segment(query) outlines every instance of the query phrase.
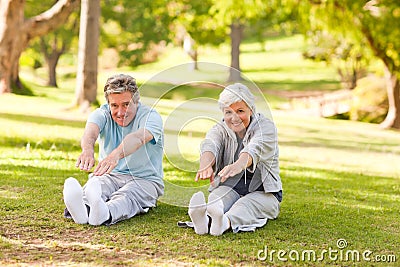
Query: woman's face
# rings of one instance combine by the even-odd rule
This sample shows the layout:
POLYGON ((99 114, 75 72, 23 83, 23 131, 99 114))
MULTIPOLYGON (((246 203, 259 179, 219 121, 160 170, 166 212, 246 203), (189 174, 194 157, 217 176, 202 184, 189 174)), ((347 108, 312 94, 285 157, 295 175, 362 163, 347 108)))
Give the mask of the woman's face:
POLYGON ((111 115, 114 121, 119 125, 123 127, 127 126, 135 117, 136 115, 138 104, 132 101, 132 92, 124 92, 119 94, 110 94, 108 97, 108 103, 111 111, 111 115))
POLYGON ((243 134, 246 130, 250 123, 250 118, 252 114, 251 110, 244 101, 240 101, 232 104, 228 107, 223 108, 224 120, 228 127, 236 133, 240 134, 241 133, 243 134))

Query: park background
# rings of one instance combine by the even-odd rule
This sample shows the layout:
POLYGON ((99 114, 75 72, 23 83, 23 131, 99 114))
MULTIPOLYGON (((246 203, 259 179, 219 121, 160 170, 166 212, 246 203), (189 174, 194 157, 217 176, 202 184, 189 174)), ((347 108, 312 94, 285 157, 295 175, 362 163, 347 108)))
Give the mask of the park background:
MULTIPOLYGON (((79 83, 79 10, 74 9, 62 27, 31 40, 18 61, 18 82, 10 87, 12 92, 0 94, 0 213, 1 219, 0 264, 12 266, 91 266, 142 265, 181 266, 202 265, 225 266, 229 265, 332 266, 352 265, 369 266, 396 266, 399 261, 399 208, 400 140, 395 122, 389 127, 383 125, 390 105, 387 92, 389 80, 394 81, 392 89, 398 88, 399 48, 397 19, 400 14, 399 4, 388 1, 350 1, 252 1, 247 7, 245 2, 215 1, 168 1, 103 1, 101 7, 97 74, 95 83, 96 99, 89 105, 80 105, 77 100, 79 83), (143 102, 154 106, 164 119, 166 130, 166 144, 177 143, 178 153, 165 154, 164 167, 167 189, 157 208, 144 215, 107 227, 96 227, 77 225, 63 218, 62 186, 66 177, 74 176, 83 184, 88 176, 73 166, 80 151, 79 142, 88 112, 104 102, 102 86, 110 74, 129 73, 138 80, 143 102), (198 145, 212 122, 196 116, 219 117, 215 101, 222 87, 211 84, 226 85, 239 79, 244 83, 257 86, 268 105, 259 109, 272 115, 278 129, 281 169, 284 193, 280 217, 253 233, 227 233, 220 237, 198 236, 190 229, 177 228, 176 223, 181 220, 188 220, 186 202, 194 191, 207 189, 207 183, 195 183, 193 179, 198 157, 198 145), (356 31, 366 23, 385 53, 376 55, 367 37, 356 31), (239 53, 235 57, 232 42, 233 24, 242 30, 239 53), (328 101, 334 108, 345 106, 345 112, 322 117, 321 106, 328 101), (69 44, 51 69, 48 52, 61 47, 64 40, 69 44), (240 58, 241 77, 231 77, 232 58, 240 58), (331 249, 350 254, 350 258, 321 256, 322 251, 331 249), (302 252, 316 252, 316 258, 302 258, 302 252), (285 251, 282 258, 267 251, 285 251), (371 250, 369 261, 360 254, 371 250), (196 70, 193 60, 197 55, 198 65, 196 70), (387 63, 385 55, 394 60, 387 63)), ((32 1, 25 1, 25 18, 33 17, 51 7, 51 1, 44 1, 40 8, 32 1)))

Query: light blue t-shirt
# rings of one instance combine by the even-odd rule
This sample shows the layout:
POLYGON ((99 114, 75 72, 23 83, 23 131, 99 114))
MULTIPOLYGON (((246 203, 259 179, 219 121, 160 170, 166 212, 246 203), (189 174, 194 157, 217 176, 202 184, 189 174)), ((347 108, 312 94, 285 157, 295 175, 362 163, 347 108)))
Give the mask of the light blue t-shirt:
POLYGON ((161 116, 155 110, 143 105, 139 101, 136 115, 130 124, 124 127, 118 125, 112 118, 109 105, 105 104, 91 113, 87 121, 98 125, 100 129, 99 138, 99 161, 103 160, 108 155, 117 147, 120 145, 124 137, 128 134, 144 128, 148 130, 153 135, 153 139, 141 147, 131 155, 119 160, 118 164, 112 172, 125 174, 129 174, 135 177, 146 179, 154 181, 163 186, 163 170, 162 166, 163 150, 163 124, 161 116))

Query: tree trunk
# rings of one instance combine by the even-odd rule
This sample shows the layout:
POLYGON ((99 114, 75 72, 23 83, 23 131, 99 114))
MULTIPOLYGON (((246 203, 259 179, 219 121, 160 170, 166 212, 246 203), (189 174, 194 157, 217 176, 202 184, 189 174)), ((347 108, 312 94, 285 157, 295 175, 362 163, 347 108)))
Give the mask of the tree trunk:
POLYGON ((23 41, 22 34, 18 34, 22 28, 24 17, 24 12, 23 7, 25 3, 24 1, 10 1, 12 0, 5 1, 1 0, 0 7, 0 27, 0 94, 11 92, 11 83, 13 79, 16 79, 15 72, 19 69, 15 65, 19 58, 19 56, 22 52, 22 43, 23 41))
POLYGON ((379 126, 384 129, 393 128, 400 129, 400 84, 399 77, 397 76, 399 72, 396 68, 393 59, 387 56, 385 48, 378 44, 377 39, 373 38, 370 30, 366 27, 362 27, 362 31, 376 57, 380 58, 383 61, 384 65, 385 78, 386 82, 388 99, 389 106, 387 115, 384 121, 379 126))
POLYGON ((80 20, 79 43, 78 65, 77 76, 77 81, 75 93, 76 97, 75 104, 79 106, 82 111, 87 111, 92 103, 96 102, 97 92, 98 51, 99 39, 99 32, 100 4, 100 0, 82 0, 80 20))
POLYGON ((241 24, 232 23, 230 27, 231 29, 230 35, 231 41, 231 63, 230 74, 228 80, 229 82, 233 82, 243 80, 241 74, 239 56, 240 58, 240 46, 242 39, 244 26, 241 24))
POLYGON ((389 107, 387 115, 384 121, 380 125, 380 127, 385 129, 392 128, 400 129, 400 82, 397 76, 389 71, 388 68, 385 68, 385 76, 386 80, 388 97, 389 107))
POLYGON ((66 46, 63 39, 61 38, 60 42, 62 42, 62 44, 60 48, 58 46, 59 41, 57 35, 54 35, 52 44, 49 46, 46 42, 46 40, 42 37, 40 41, 41 50, 45 58, 47 64, 48 72, 48 79, 49 77, 48 84, 49 86, 58 87, 57 82, 56 68, 60 57, 65 52, 66 48, 66 46))
MULTIPOLYGON (((11 81, 12 85, 14 85, 16 90, 23 89, 23 85, 19 77, 19 58, 18 56, 18 60, 15 65, 14 63, 12 67, 11 77, 11 81)), ((22 54, 22 51, 21 52, 22 54)))
POLYGON ((72 11, 77 7, 80 2, 79 0, 63 0, 57 1, 53 7, 45 12, 29 19, 25 19, 24 12, 25 0, 1 0, 0 5, 0 94, 4 93, 11 92, 13 85, 20 88, 21 84, 18 76, 19 70, 19 59, 21 54, 26 48, 31 40, 36 37, 42 36, 58 27, 64 23, 72 11))
POLYGON ((193 39, 187 32, 184 37, 183 46, 184 49, 186 53, 190 56, 193 61, 191 65, 191 70, 198 70, 198 54, 196 42, 193 39))
POLYGON ((56 67, 58 63, 58 61, 61 55, 61 53, 52 53, 50 57, 46 59, 48 67, 48 78, 49 76, 48 84, 49 86, 58 87, 57 83, 56 72, 56 67))

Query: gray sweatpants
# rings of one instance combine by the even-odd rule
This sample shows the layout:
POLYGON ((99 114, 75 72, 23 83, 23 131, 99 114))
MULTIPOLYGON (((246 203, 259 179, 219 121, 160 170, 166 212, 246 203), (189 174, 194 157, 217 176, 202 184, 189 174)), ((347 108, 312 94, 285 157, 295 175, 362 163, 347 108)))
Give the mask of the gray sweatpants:
MULTIPOLYGON (((147 212, 150 207, 155 207, 158 197, 163 194, 163 187, 155 182, 140 178, 133 177, 130 175, 110 173, 112 174, 105 174, 101 176, 89 176, 89 179, 97 179, 100 181, 102 190, 102 198, 106 203, 110 211, 112 219, 110 225, 122 220, 128 219, 138 214, 147 212)), ((89 206, 85 195, 83 198, 85 204, 89 206)), ((84 184, 84 192, 86 186, 84 184)))
POLYGON ((216 200, 221 199, 224 206, 224 213, 230 220, 232 229, 234 232, 245 231, 253 231, 258 227, 265 225, 268 219, 274 219, 278 217, 280 210, 280 203, 273 194, 260 191, 252 192, 244 196, 241 196, 231 188, 226 186, 220 186, 214 189, 213 189, 208 198, 208 202, 211 203, 216 200))

